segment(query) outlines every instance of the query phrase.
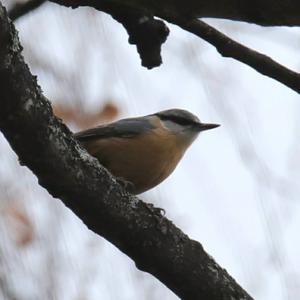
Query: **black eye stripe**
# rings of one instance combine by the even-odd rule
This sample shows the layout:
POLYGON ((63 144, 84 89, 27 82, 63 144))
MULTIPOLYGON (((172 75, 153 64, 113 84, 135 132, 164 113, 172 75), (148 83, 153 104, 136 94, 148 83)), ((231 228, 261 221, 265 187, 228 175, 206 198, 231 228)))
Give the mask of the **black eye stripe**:
POLYGON ((196 123, 196 122, 190 119, 188 119, 176 116, 161 116, 162 121, 163 120, 167 120, 172 121, 175 123, 182 125, 192 125, 196 123))
POLYGON ((189 126, 198 125, 200 122, 198 118, 196 116, 189 112, 185 110, 177 109, 171 109, 163 111, 156 113, 156 115, 163 121, 171 121, 179 125, 185 126, 189 126))

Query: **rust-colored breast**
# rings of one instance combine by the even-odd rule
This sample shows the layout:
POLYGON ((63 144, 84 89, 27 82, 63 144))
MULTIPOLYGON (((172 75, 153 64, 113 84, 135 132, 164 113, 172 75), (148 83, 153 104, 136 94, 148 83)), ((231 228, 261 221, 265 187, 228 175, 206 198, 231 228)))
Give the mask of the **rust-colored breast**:
MULTIPOLYGON (((90 140, 82 143, 90 154, 94 156, 115 176, 130 182, 134 184, 134 193, 139 194, 155 186, 161 182, 172 173, 185 151, 186 147, 182 141, 177 137, 158 126, 158 128, 148 133, 131 138, 111 138, 90 140)), ((160 122, 158 119, 154 122, 160 122)))

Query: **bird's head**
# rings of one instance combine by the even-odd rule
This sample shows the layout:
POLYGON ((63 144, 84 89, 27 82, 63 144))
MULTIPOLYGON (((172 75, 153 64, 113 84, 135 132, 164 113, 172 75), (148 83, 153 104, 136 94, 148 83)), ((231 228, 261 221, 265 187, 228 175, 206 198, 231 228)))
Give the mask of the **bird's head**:
POLYGON ((189 112, 185 110, 179 109, 170 109, 159 112, 155 114, 160 120, 163 126, 172 134, 177 135, 186 139, 192 141, 197 137, 200 132, 218 127, 221 125, 209 123, 202 123, 198 117, 189 112))

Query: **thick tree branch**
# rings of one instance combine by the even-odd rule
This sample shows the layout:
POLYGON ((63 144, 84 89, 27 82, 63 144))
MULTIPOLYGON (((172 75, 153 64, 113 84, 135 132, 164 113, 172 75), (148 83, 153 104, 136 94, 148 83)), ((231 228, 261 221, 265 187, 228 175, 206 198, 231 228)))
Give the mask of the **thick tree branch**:
POLYGON ((99 164, 97 160, 88 155, 75 141, 67 127, 53 115, 50 103, 42 94, 35 78, 31 74, 21 55, 21 49, 16 32, 12 23, 8 21, 6 12, 0 3, 0 113, 0 128, 23 164, 29 167, 37 176, 40 184, 46 188, 54 197, 58 197, 71 209, 77 214, 90 229, 107 239, 134 260, 138 268, 152 274, 170 288, 182 299, 208 299, 212 300, 233 299, 252 299, 203 249, 199 243, 190 239, 167 219, 159 214, 159 210, 150 207, 137 198, 124 192, 113 177, 99 164))

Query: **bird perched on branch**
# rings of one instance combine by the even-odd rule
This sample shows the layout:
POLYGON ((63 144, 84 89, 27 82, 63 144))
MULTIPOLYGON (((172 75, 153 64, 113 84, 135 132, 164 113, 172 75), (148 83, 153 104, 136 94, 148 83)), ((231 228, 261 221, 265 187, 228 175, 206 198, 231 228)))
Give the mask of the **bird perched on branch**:
POLYGON ((109 124, 103 125, 76 133, 74 136, 90 154, 98 159, 100 163, 110 171, 115 177, 130 183, 132 193, 137 194, 144 192, 156 186, 169 176, 175 168, 187 149, 202 131, 212 129, 218 127, 218 124, 203 123, 194 115, 186 110, 176 109, 171 109, 140 117, 123 119, 109 124))

